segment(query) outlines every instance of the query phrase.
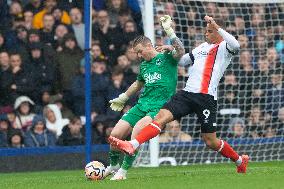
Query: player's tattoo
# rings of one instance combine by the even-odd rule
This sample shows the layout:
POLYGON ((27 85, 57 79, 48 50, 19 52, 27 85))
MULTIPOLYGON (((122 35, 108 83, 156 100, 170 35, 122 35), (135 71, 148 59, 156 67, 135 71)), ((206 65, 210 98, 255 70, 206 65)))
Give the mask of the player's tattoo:
POLYGON ((182 43, 178 37, 174 37, 176 38, 171 39, 172 46, 176 49, 173 52, 173 54, 174 58, 179 59, 185 54, 185 51, 183 43, 182 43))

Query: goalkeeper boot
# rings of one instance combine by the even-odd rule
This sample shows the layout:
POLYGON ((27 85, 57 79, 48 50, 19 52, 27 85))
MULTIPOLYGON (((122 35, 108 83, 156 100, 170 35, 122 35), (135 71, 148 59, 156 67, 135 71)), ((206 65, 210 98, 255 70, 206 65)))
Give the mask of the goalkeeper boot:
POLYGON ((242 158, 242 163, 238 166, 237 167, 237 172, 240 173, 246 173, 246 171, 248 164, 249 160, 249 156, 247 155, 243 155, 241 156, 242 158))
POLYGON ((110 180, 125 180, 126 179, 126 175, 127 171, 121 168, 120 168, 110 180))
POLYGON ((118 171, 120 167, 120 165, 118 164, 114 166, 109 165, 111 166, 107 166, 107 168, 105 170, 104 178, 105 178, 114 173, 118 171))
POLYGON ((119 150, 125 153, 130 155, 134 155, 135 151, 134 147, 132 145, 129 141, 124 141, 116 138, 112 136, 111 135, 108 139, 111 145, 118 149, 119 150))

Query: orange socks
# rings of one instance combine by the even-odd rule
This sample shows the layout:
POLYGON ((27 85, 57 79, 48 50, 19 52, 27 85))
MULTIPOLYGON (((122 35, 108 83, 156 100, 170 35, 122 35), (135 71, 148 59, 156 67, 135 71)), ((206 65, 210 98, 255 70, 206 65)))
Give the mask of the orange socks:
POLYGON ((159 124, 154 121, 141 130, 141 132, 136 136, 136 140, 138 141, 140 145, 145 142, 148 141, 153 138, 157 136, 161 131, 160 126, 159 128, 159 124))
POLYGON ((226 141, 220 140, 220 146, 218 152, 220 152, 222 156, 227 157, 225 158, 229 158, 233 161, 236 162, 239 158, 239 157, 238 153, 234 151, 234 150, 226 141))

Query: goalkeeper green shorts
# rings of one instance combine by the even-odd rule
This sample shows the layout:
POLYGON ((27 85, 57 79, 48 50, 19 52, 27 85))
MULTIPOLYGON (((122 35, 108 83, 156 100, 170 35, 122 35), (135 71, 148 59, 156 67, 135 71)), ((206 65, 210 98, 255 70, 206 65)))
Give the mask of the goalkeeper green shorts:
POLYGON ((123 115, 121 119, 128 122, 131 126, 132 127, 134 127, 139 120, 146 116, 150 116, 153 120, 155 116, 156 116, 160 109, 157 108, 151 109, 148 111, 143 111, 141 110, 141 106, 142 105, 138 104, 133 107, 127 112, 123 115))

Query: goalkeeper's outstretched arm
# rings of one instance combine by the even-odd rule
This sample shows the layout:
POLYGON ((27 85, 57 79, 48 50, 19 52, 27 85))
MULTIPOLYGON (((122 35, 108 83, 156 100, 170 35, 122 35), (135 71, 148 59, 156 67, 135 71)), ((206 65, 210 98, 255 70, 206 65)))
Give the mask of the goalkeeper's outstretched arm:
POLYGON ((171 41, 171 43, 174 48, 173 52, 173 56, 176 60, 180 60, 181 57, 185 54, 185 50, 183 44, 180 40, 176 35, 172 27, 171 28, 172 21, 171 17, 169 15, 165 15, 161 17, 160 20, 162 27, 171 41))
POLYGON ((140 81, 136 80, 127 90, 126 92, 119 95, 120 96, 116 98, 109 101, 111 109, 115 111, 121 111, 123 109, 124 105, 128 100, 130 96, 131 96, 137 92, 141 90, 144 85, 144 83, 140 81))

